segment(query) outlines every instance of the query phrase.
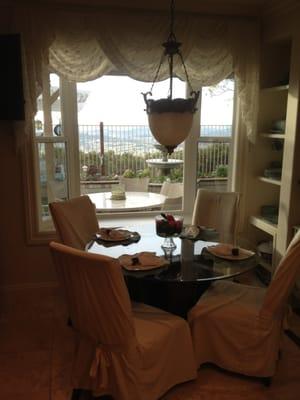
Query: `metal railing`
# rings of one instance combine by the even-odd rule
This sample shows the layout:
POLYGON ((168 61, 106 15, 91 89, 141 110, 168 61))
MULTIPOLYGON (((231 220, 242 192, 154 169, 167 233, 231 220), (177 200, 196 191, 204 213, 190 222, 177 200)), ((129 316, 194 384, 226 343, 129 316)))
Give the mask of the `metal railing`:
MULTIPOLYGON (((162 153, 153 147, 156 143, 147 125, 105 125, 101 123, 98 125, 79 125, 79 143, 81 175, 81 180, 90 181, 103 180, 111 179, 118 175, 123 174, 125 170, 130 169, 136 172, 140 170, 144 170, 148 168, 146 160, 156 158, 162 158, 162 153)), ((226 168, 228 164, 229 150, 232 125, 201 125, 199 135, 198 158, 198 176, 203 177, 207 176, 210 177, 218 173, 218 168, 226 168)), ((183 159, 183 145, 179 145, 169 158, 174 159, 183 159)), ((152 180, 160 175, 160 171, 155 168, 150 168, 149 171, 152 180)), ((170 170, 180 181, 180 173, 182 176, 182 167, 179 167, 177 171, 170 170)))

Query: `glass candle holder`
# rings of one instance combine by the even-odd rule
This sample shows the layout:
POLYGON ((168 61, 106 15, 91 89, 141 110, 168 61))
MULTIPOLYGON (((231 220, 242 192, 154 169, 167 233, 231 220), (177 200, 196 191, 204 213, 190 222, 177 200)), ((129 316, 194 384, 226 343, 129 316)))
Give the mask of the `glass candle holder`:
POLYGON ((126 198, 125 190, 125 186, 121 184, 117 184, 119 185, 114 185, 111 190, 111 200, 125 200, 126 198))
POLYGON ((165 238, 163 243, 161 246, 167 258, 171 257, 173 253, 176 248, 176 245, 173 239, 181 234, 183 226, 183 217, 179 216, 174 216, 170 214, 163 214, 155 218, 156 230, 157 235, 165 238))

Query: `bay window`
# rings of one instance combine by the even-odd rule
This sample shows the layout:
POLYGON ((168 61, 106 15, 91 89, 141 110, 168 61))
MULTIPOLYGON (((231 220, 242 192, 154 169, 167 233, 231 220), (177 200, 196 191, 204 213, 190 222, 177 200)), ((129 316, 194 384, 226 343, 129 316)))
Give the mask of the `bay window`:
MULTIPOLYGON (((82 83, 119 71, 136 80, 151 82, 161 55, 161 44, 165 38, 168 25, 166 16, 154 13, 150 15, 144 12, 124 15, 121 11, 98 10, 93 13, 86 11, 86 18, 73 10, 55 10, 52 17, 49 10, 29 8, 23 10, 22 18, 18 20, 23 37, 24 47, 26 114, 26 132, 31 135, 30 122, 34 116, 35 103, 38 96, 38 108, 35 118, 35 133, 30 142, 33 146, 34 171, 27 168, 26 175, 34 174, 35 186, 28 189, 35 192, 36 210, 32 200, 34 194, 28 194, 29 219, 35 211, 39 214, 36 233, 51 230, 51 223, 46 207, 50 201, 77 196, 83 193, 83 181, 87 176, 108 173, 113 175, 115 170, 104 170, 103 163, 108 162, 108 156, 100 152, 93 165, 87 165, 83 153, 80 149, 82 145, 78 121, 78 105, 77 98, 82 83), (45 17, 42 13, 47 13, 47 19, 51 18, 54 23, 49 26, 42 23, 45 17)), ((251 141, 255 140, 256 129, 255 125, 257 110, 256 101, 258 90, 258 28, 254 21, 237 21, 189 15, 178 15, 176 19, 178 37, 184 39, 183 56, 194 88, 214 86, 233 73, 235 77, 235 85, 239 106, 240 134, 251 141), (246 51, 244 47, 245 40, 248 44, 246 51)), ((229 142, 221 149, 221 143, 212 145, 207 138, 203 140, 203 115, 201 119, 201 133, 200 137, 200 110, 203 110, 205 97, 202 90, 202 101, 190 135, 182 148, 184 193, 183 213, 190 213, 199 180, 209 179, 208 174, 221 176, 228 173, 226 164, 230 165, 229 142), (217 164, 211 164, 207 157, 211 152, 217 160, 217 164)), ((121 174, 126 157, 117 157, 110 153, 118 161, 117 174, 121 174)), ((163 81, 168 75, 168 68, 162 68, 157 81, 163 81)), ((184 79, 184 71, 176 64, 174 74, 184 79)), ((99 130, 102 122, 104 131, 108 123, 99 119, 99 130)), ((139 162, 139 153, 133 160, 139 162)))
MULTIPOLYGON (((105 76, 95 81, 84 83, 71 83, 54 74, 44 73, 43 91, 38 98, 38 110, 35 117, 35 129, 34 144, 39 231, 52 231, 53 227, 48 208, 49 202, 64 200, 78 195, 112 191, 119 183, 123 175, 146 173, 150 180, 146 191, 160 193, 164 182, 174 182, 185 186, 183 199, 178 202, 167 202, 164 211, 175 204, 177 212, 183 212, 188 220, 192 207, 197 187, 207 187, 211 189, 226 190, 229 176, 230 145, 232 134, 233 102, 233 80, 222 81, 223 94, 218 93, 221 85, 203 89, 191 134, 184 144, 177 147, 169 160, 171 167, 162 169, 153 162, 161 160, 163 156, 149 130, 141 92, 147 90, 148 83, 138 82, 124 76, 105 76), (116 100, 117 91, 120 95, 116 100)), ((185 84, 177 79, 174 86, 175 96, 184 98, 185 84)), ((168 81, 157 83, 157 95, 163 97, 168 81)), ((155 213, 160 211, 156 206, 155 213)))

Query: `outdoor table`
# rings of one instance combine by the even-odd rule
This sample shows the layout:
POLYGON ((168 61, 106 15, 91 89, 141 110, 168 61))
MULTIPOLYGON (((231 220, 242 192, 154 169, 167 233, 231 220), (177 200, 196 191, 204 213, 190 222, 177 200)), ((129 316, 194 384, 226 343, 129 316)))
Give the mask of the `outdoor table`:
POLYGON ((147 192, 133 192, 125 191, 126 199, 122 200, 111 200, 111 192, 104 192, 87 194, 95 205, 98 212, 115 212, 138 211, 155 209, 159 209, 163 205, 166 198, 165 196, 157 193, 147 192))

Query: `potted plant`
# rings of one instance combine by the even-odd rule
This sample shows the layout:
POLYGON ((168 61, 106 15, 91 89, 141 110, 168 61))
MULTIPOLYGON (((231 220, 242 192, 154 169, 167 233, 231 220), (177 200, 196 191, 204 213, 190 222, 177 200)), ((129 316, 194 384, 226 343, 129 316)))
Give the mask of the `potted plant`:
POLYGON ((148 169, 140 170, 136 172, 130 169, 128 169, 124 171, 123 175, 119 178, 120 184, 124 185, 126 191, 147 192, 148 190, 148 186, 150 178, 150 172, 148 169))

